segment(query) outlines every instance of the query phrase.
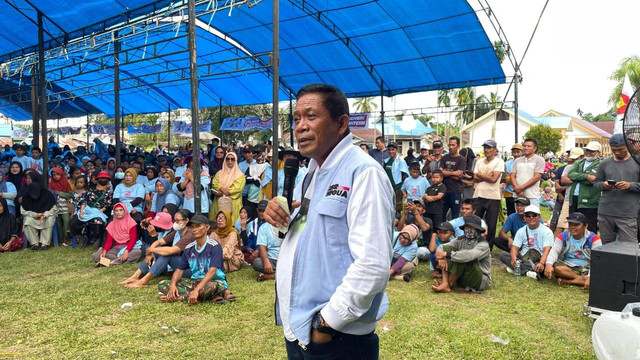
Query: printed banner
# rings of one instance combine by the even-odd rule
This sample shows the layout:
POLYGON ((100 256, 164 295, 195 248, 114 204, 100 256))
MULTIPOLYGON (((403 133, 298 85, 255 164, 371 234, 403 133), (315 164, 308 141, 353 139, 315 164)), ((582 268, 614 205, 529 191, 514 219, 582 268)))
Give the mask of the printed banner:
POLYGON ((15 129, 11 131, 11 137, 14 138, 28 138, 30 134, 30 132, 26 130, 22 129, 15 129))
MULTIPOLYGON (((192 129, 191 124, 184 121, 172 121, 172 134, 192 134, 192 129)), ((200 123, 199 128, 199 132, 211 132, 211 120, 208 120, 203 123, 200 123)))
POLYGON ((58 134, 63 135, 77 135, 81 133, 82 127, 61 127, 57 129, 58 134))
POLYGON ((369 113, 357 113, 355 114, 350 114, 349 121, 349 127, 352 129, 364 129, 368 128, 369 113))
POLYGON ((128 124, 128 132, 130 135, 141 134, 159 134, 163 132, 162 125, 163 124, 150 125, 146 123, 144 123, 137 127, 133 126, 132 124, 128 124))
POLYGON ((115 135, 115 124, 108 124, 106 125, 90 125, 87 130, 87 133, 91 135, 101 134, 110 135, 115 135))
POLYGON ((221 127, 221 130, 226 131, 242 131, 255 130, 264 131, 272 129, 272 119, 262 119, 257 116, 249 116, 247 117, 225 118, 221 127))

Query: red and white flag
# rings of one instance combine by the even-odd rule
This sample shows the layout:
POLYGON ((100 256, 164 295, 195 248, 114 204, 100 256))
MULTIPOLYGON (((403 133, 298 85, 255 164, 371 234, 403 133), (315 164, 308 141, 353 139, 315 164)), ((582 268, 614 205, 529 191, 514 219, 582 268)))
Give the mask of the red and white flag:
POLYGON ((627 74, 625 74, 623 85, 619 102, 617 106, 617 115, 614 130, 614 134, 621 133, 623 132, 623 118, 631 97, 633 94, 633 89, 630 82, 629 78, 627 74))

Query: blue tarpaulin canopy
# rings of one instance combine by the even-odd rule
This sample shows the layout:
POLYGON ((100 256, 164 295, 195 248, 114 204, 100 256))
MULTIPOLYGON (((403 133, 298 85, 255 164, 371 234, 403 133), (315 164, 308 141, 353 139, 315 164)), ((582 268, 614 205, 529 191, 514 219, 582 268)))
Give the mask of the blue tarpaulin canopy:
MULTIPOLYGON (((493 48, 474 11, 465 0, 420 0, 399 2, 391 0, 280 0, 280 100, 288 99, 304 85, 321 82, 336 85, 351 97, 394 95, 413 92, 504 83, 505 76, 493 48)), ((0 28, 0 60, 7 60, 35 50, 37 45, 37 8, 44 14, 46 49, 55 49, 67 41, 120 26, 123 22, 154 13, 156 26, 140 25, 135 34, 121 40, 120 69, 121 88, 120 101, 126 113, 152 113, 174 108, 190 108, 190 95, 185 10, 176 10, 184 3, 167 1, 101 0, 82 1, 9 0, 0 4, 0 10, 4 15, 0 28)), ((270 59, 272 28, 272 1, 253 1, 252 6, 224 7, 229 1, 200 1, 197 10, 197 46, 199 73, 199 103, 201 107, 260 104, 272 102, 270 59), (211 12, 219 6, 222 10, 211 12)), ((113 69, 113 42, 97 44, 86 51, 50 51, 46 62, 50 118, 79 116, 88 113, 114 114, 113 69)), ((20 71, 4 72, 0 90, 0 112, 17 120, 31 120, 30 96, 7 96, 16 93, 30 93, 31 67, 20 71)))

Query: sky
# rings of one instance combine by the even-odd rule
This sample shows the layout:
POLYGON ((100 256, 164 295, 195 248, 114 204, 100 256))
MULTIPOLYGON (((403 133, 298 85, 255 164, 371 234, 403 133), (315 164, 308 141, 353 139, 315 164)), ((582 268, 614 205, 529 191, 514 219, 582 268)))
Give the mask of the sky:
MULTIPOLYGON (((519 88, 519 108, 537 117, 550 108, 576 117, 578 107, 586 113, 590 112, 596 115, 607 111, 611 107, 607 100, 616 84, 608 78, 626 56, 640 55, 640 42, 631 40, 640 12, 640 0, 550 0, 528 52, 521 66, 522 82, 519 88)), ((516 57, 520 61, 544 4, 546 0, 487 0, 502 26, 516 57)), ((402 95, 385 99, 385 109, 404 109, 437 105, 435 92, 402 95)), ((497 91, 503 99, 508 85, 478 87, 478 92, 486 94, 497 91)), ((493 28, 486 20, 486 15, 479 11, 478 15, 491 41, 498 39, 493 28)), ((503 67, 506 75, 511 77, 514 72, 508 60, 504 60, 503 67)), ((468 0, 472 7, 478 8, 478 0, 468 0)), ((506 99, 513 100, 513 88, 506 99)))

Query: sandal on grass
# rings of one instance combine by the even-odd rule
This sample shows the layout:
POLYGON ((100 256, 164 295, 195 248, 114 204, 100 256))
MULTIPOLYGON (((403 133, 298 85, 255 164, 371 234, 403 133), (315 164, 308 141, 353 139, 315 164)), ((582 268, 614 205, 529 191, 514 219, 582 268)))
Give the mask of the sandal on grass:
POLYGON ((223 297, 219 296, 216 296, 210 300, 215 304, 223 304, 225 303, 225 299, 223 297))
POLYGON ((225 291, 224 295, 224 299, 227 301, 232 302, 236 301, 236 298, 234 294, 230 291, 225 291))
POLYGON ((257 281, 260 282, 267 280, 264 278, 265 274, 264 273, 260 273, 257 277, 257 281))

